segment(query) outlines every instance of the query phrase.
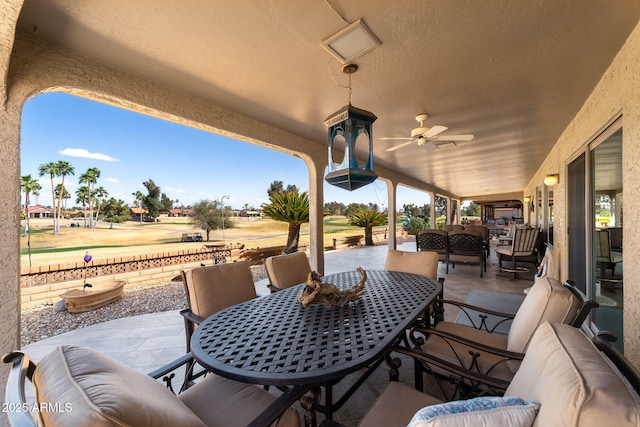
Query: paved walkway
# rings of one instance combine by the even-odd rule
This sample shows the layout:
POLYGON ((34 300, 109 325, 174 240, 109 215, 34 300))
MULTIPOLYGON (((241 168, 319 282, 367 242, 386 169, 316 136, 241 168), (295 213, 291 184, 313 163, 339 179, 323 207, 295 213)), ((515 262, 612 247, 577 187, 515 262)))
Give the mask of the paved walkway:
MULTIPOLYGON (((147 373, 178 357, 185 352, 184 323, 178 311, 168 311, 118 319, 78 329, 36 342, 25 346, 23 350, 36 361, 59 344, 74 344, 94 348, 142 372, 147 373)), ((348 250, 325 253, 325 275, 342 271, 352 270, 359 266, 366 270, 383 269, 388 246, 381 245, 348 250)), ((256 283, 256 290, 259 296, 269 294, 266 279, 256 283)), ((415 242, 408 242, 398 246, 398 250, 415 251, 415 242)))

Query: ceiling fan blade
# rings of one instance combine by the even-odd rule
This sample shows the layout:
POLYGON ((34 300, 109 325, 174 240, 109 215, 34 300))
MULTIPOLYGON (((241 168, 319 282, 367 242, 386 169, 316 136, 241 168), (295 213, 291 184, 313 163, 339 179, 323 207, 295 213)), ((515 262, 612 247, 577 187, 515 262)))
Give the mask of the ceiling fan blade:
POLYGON ((423 134, 424 137, 429 138, 433 137, 447 130, 448 128, 444 126, 432 126, 428 131, 423 134))
POLYGON ((414 141, 412 138, 411 140, 401 144, 385 149, 386 152, 391 152, 414 143, 414 141))
POLYGON ((470 141, 474 139, 474 135, 472 134, 466 134, 464 135, 441 135, 432 137, 433 140, 440 141, 470 141))
POLYGON ((414 138, 410 137, 381 137, 380 140, 411 140, 414 138))
POLYGON ((438 148, 438 146, 430 139, 426 141, 426 142, 424 145, 427 151, 432 152, 436 151, 438 148))

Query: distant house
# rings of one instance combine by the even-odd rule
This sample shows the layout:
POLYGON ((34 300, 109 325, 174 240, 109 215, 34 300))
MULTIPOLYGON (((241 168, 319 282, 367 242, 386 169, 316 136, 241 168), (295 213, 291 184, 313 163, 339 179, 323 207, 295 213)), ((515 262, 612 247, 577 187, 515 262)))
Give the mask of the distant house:
POLYGON ((171 217, 189 217, 193 216, 193 209, 187 208, 176 208, 169 210, 168 216, 171 217))
POLYGON ((38 205, 33 205, 35 206, 29 206, 28 208, 29 218, 49 218, 53 217, 53 209, 51 208, 46 207, 38 205))
POLYGON ((143 221, 146 214, 148 214, 148 210, 143 208, 133 207, 135 208, 130 208, 130 213, 133 221, 134 220, 141 220, 141 216, 143 221))

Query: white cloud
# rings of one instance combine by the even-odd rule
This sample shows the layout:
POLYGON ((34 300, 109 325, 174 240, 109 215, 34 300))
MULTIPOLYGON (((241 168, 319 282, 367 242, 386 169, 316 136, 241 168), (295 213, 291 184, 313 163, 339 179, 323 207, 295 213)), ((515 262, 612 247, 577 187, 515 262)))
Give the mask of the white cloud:
POLYGON ((77 157, 86 158, 111 162, 118 162, 119 160, 107 155, 100 153, 92 153, 85 149, 79 148, 67 148, 60 151, 60 154, 69 156, 73 157, 77 157))
POLYGON ((120 181, 118 179, 109 177, 110 178, 106 178, 105 181, 111 183, 120 183, 120 181))
POLYGON ((166 192, 179 193, 181 194, 186 193, 186 190, 180 188, 166 187, 165 188, 166 192))

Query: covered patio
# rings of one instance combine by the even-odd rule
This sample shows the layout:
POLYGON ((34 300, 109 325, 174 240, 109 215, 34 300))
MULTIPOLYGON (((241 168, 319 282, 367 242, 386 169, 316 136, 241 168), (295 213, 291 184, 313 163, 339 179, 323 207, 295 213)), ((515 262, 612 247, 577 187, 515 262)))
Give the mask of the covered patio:
MULTIPOLYGON (((447 223, 459 223, 459 205, 464 201, 522 201, 524 221, 542 228, 553 251, 556 280, 580 277, 578 285, 590 297, 596 297, 598 285, 593 249, 594 199, 600 183, 592 179, 600 140, 615 131, 619 162, 613 165, 619 179, 608 191, 625 203, 624 263, 625 267, 621 337, 627 358, 640 367, 640 263, 634 255, 640 251, 640 234, 634 220, 640 206, 638 194, 640 145, 640 3, 635 0, 617 0, 613 2, 531 0, 514 3, 468 1, 438 2, 314 2, 196 1, 183 5, 145 1, 84 2, 77 0, 0 0, 2 23, 0 27, 0 98, 4 107, 0 110, 0 198, 6 203, 0 214, 0 293, 1 352, 20 348, 20 249, 19 234, 21 114, 28 99, 42 92, 61 91, 298 156, 307 164, 310 201, 310 264, 322 274, 334 267, 323 249, 324 179, 328 162, 326 117, 350 102, 378 116, 373 126, 373 170, 386 185, 390 225, 396 223, 398 186, 406 186, 446 200, 447 223), (373 34, 373 47, 360 56, 339 58, 325 49, 336 36, 361 20, 373 34), (475 135, 468 145, 445 140, 446 135, 475 135), (344 62, 357 63, 359 70, 349 77, 341 71, 344 62), (445 143, 441 148, 429 130, 436 128, 445 143), (416 115, 428 114, 425 123, 416 123, 416 115), (544 183, 547 176, 555 177, 554 186, 544 183)), ((489 289, 520 292, 522 283, 506 279, 489 289)), ((446 276, 445 294, 456 289, 455 277, 468 269, 458 267, 446 276)), ((469 279, 481 286, 492 283, 490 264, 485 278, 480 281, 472 267, 469 279)), ((368 158, 364 144, 358 144, 355 158, 368 158)), ((389 247, 395 247, 396 228, 389 226, 389 247)), ((591 334, 600 328, 589 321, 584 330, 591 334)), ((0 383, 6 382, 7 370, 0 371, 0 383)), ((335 147, 334 158, 344 153, 341 147, 335 147)), ((430 222, 435 223, 434 202, 430 222)))
MULTIPOLYGON (((169 311, 119 319, 82 328, 27 345, 22 349, 36 361, 57 346, 68 344, 87 346, 98 350, 130 366, 143 373, 147 373, 181 356, 185 350, 183 320, 178 311, 169 311)), ((445 278, 444 298, 464 301, 471 290, 504 293, 524 297, 523 290, 532 285, 532 280, 511 280, 509 276, 498 272, 498 262, 493 249, 485 277, 480 279, 477 274, 477 266, 460 264, 445 275, 445 264, 439 263, 438 276, 445 278)), ((326 274, 353 270, 360 265, 367 270, 384 270, 387 250, 386 244, 326 253, 326 274)), ((356 426, 388 381, 388 367, 383 363, 378 369, 335 416, 335 420, 346 426, 356 426)), ((413 374, 409 364, 405 364, 401 381, 412 384, 413 374)), ((267 280, 256 282, 257 295, 265 295, 269 292, 266 286, 267 280)), ((400 251, 416 251, 415 242, 406 242, 397 246, 400 251)), ((459 313, 455 309, 445 311, 445 320, 455 321, 459 313)), ((337 386, 337 390, 346 389, 353 375, 337 386)), ((302 407, 298 412, 303 413, 302 407)))

